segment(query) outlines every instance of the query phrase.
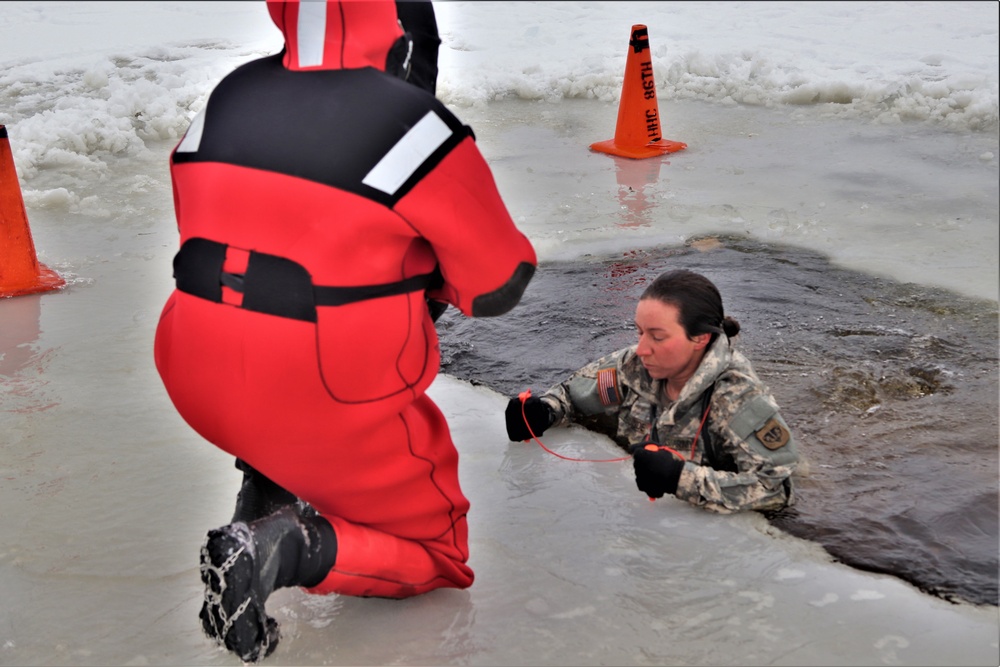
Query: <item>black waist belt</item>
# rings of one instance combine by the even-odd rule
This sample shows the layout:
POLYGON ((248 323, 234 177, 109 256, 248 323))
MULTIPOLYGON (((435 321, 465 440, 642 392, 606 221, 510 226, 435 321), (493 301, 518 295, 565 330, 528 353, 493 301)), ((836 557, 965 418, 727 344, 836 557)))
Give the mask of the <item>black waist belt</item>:
POLYGON ((228 245, 201 238, 191 238, 185 242, 173 260, 173 267, 177 290, 215 302, 222 302, 222 286, 243 294, 241 308, 293 319, 317 322, 317 306, 338 306, 364 300, 410 293, 441 284, 441 275, 437 270, 390 283, 349 287, 313 285, 311 277, 305 267, 291 260, 274 255, 250 251, 245 274, 236 274, 223 271, 228 245))

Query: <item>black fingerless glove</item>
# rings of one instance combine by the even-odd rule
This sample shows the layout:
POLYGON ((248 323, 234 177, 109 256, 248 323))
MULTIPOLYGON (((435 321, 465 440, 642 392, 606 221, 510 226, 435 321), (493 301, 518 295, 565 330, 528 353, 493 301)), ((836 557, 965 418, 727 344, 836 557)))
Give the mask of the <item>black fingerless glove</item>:
POLYGON ((666 494, 675 494, 680 476, 684 466, 684 460, 671 450, 661 448, 656 442, 644 442, 633 446, 631 450, 638 489, 651 498, 659 498, 666 494))
POLYGON ((541 435, 551 424, 553 420, 552 410, 544 401, 535 397, 528 397, 525 401, 522 416, 522 400, 518 397, 510 400, 505 412, 506 426, 508 436, 511 441, 523 441, 531 439, 531 432, 536 436, 541 435), (531 431, 527 428, 530 424, 531 431), (527 426, 524 420, 527 419, 527 426))

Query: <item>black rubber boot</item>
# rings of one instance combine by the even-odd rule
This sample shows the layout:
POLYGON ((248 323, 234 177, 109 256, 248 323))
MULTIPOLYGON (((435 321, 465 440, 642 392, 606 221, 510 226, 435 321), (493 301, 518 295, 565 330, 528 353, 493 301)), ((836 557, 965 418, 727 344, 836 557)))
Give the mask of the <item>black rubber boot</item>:
POLYGON ((299 501, 296 496, 268 478, 244 461, 237 458, 235 464, 236 468, 244 472, 242 484, 238 494, 232 522, 251 522, 269 515, 282 507, 294 504, 299 501))
POLYGON ((303 515, 293 506, 287 506, 264 518, 250 523, 236 522, 209 532, 201 551, 201 577, 205 587, 205 599, 200 615, 205 634, 249 663, 258 662, 275 650, 280 635, 277 622, 266 614, 265 602, 275 589, 291 586, 311 587, 319 584, 328 574, 336 559, 337 543, 336 536, 330 523, 315 513, 303 515))

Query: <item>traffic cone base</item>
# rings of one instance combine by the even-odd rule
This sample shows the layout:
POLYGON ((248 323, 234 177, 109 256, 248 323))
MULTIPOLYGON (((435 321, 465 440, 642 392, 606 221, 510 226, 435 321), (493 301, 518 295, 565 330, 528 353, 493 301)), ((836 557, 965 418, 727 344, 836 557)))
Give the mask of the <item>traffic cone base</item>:
POLYGON ((666 140, 633 147, 617 145, 613 139, 590 144, 590 148, 595 151, 623 157, 638 159, 673 153, 685 149, 687 145, 681 142, 666 140))
POLYGON ((47 291, 61 287, 66 283, 60 276, 43 264, 38 262, 14 165, 6 127, 0 124, 0 298, 12 297, 47 291))
POLYGON ((38 268, 35 275, 28 281, 20 285, 3 283, 0 287, 0 298, 5 298, 39 293, 57 289, 65 285, 65 280, 54 271, 42 263, 38 263, 38 268))
POLYGON ((593 143, 589 147, 595 151, 630 158, 647 158, 675 152, 688 147, 685 143, 663 139, 661 132, 662 119, 659 113, 647 28, 640 23, 632 26, 614 139, 593 143))

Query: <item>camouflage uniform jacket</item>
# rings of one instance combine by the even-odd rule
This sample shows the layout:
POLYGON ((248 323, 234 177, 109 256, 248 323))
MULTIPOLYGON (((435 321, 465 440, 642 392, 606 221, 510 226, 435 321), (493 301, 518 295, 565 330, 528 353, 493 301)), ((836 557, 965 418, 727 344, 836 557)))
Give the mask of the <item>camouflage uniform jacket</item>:
POLYGON ((798 462, 797 448, 774 400, 745 357, 731 347, 727 336, 718 336, 675 402, 666 398, 666 381, 652 379, 636 354, 636 346, 622 349, 585 366, 565 381, 550 388, 541 398, 554 410, 555 426, 575 422, 587 425, 610 421, 618 444, 626 447, 648 440, 672 447, 686 458, 675 495, 691 503, 723 513, 747 510, 774 510, 794 503, 791 476, 798 462), (692 454, 692 445, 704 414, 706 392, 711 390, 708 418, 692 454))

